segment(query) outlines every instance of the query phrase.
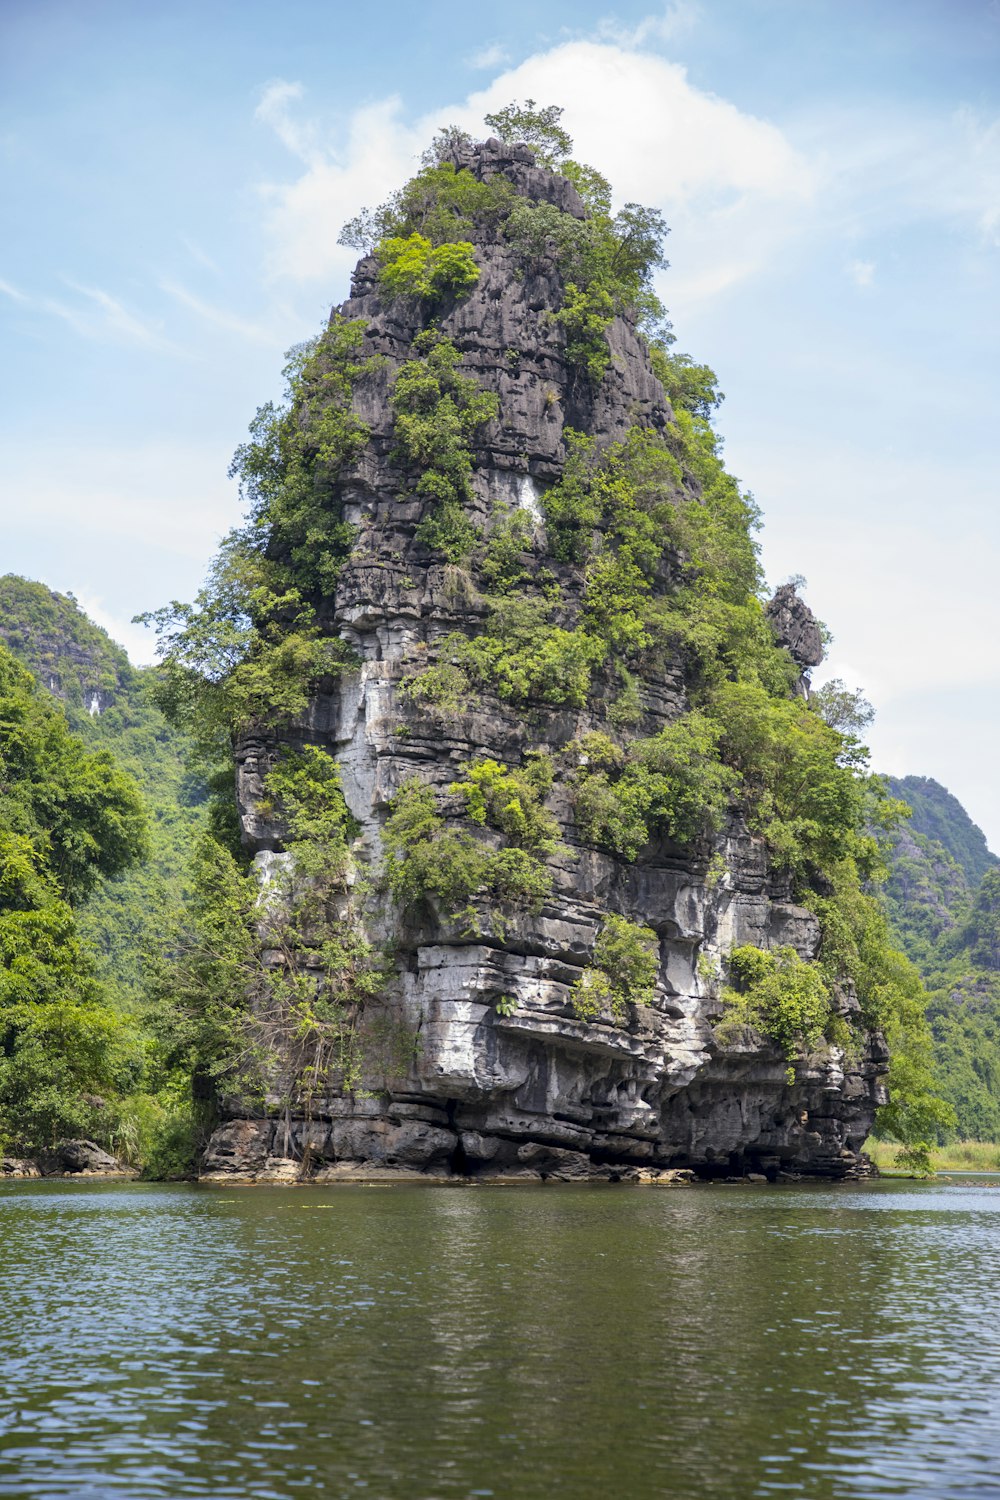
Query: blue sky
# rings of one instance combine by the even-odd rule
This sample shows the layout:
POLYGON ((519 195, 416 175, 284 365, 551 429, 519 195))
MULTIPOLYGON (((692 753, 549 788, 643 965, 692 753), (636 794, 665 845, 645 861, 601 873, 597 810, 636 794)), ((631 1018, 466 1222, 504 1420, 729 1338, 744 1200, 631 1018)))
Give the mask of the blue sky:
POLYGON ((1000 849, 1000 784, 993 770, 1000 704, 997 469, 1000 452, 1000 0, 680 0, 672 5, 385 3, 368 7, 321 0, 174 0, 166 6, 107 0, 0 0, 0 167, 6 231, 1 246, 3 571, 15 570, 70 591, 141 660, 150 655, 131 614, 195 591, 216 541, 239 514, 227 463, 258 403, 280 394, 282 351, 315 331, 346 292, 352 256, 335 245, 340 223, 399 184, 438 125, 454 121, 476 131, 483 111, 524 96, 563 104, 578 153, 609 175, 620 197, 660 205, 672 227, 661 285, 681 348, 714 366, 727 396, 719 418, 729 464, 764 509, 763 556, 770 580, 804 574, 809 601, 835 634, 828 671, 866 689, 879 711, 870 739, 878 769, 935 776, 957 794, 1000 849))

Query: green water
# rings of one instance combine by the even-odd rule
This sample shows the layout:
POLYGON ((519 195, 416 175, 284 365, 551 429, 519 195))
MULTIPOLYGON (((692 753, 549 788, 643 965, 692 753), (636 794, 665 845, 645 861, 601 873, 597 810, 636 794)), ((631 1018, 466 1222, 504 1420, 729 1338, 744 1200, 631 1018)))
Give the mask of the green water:
POLYGON ((557 1188, 350 1187, 298 1190, 47 1183, 0 1186, 0 1495, 98 1500, 107 1497, 382 1497, 386 1500, 434 1500, 438 1497, 728 1497, 1000 1496, 1000 1339, 994 1303, 1000 1284, 1000 1185, 974 1181, 922 1185, 895 1182, 851 1187, 557 1188))

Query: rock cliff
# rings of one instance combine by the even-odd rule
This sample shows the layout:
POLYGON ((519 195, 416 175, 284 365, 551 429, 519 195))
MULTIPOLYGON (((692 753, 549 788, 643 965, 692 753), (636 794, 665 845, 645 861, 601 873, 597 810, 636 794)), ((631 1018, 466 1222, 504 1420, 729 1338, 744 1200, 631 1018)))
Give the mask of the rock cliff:
MULTIPOLYGON (((567 475, 568 430, 585 434, 602 453, 637 429, 668 439, 675 416, 632 318, 620 310, 604 331, 610 362, 595 380, 567 352, 573 331, 552 315, 568 294, 556 253, 520 256, 503 229, 476 224, 471 234, 479 278, 465 294, 438 299, 386 295, 375 256, 362 257, 337 322, 364 320, 363 369, 353 388, 352 411, 365 425, 367 441, 337 472, 329 502, 353 531, 334 589, 314 596, 322 633, 351 647, 352 664, 314 684, 307 712, 278 730, 255 726, 236 745, 237 802, 244 841, 265 877, 295 856, 264 781, 289 748, 318 747, 335 759, 353 827, 353 865, 377 879, 393 799, 414 780, 433 789, 445 829, 470 827, 460 779, 471 764, 521 768, 546 752, 555 771, 543 799, 559 830, 542 852, 548 887, 533 904, 474 896, 474 918, 433 894, 408 904, 382 884, 365 901, 366 930, 393 949, 382 1005, 413 1043, 392 1065, 362 1060, 362 1087, 347 1088, 336 1074, 305 1093, 275 1081, 265 1108, 233 1094, 204 1157, 205 1178, 329 1178, 384 1171, 568 1179, 634 1176, 683 1166, 704 1175, 792 1171, 837 1177, 854 1172, 883 1090, 888 1055, 879 1032, 859 1025, 859 1004, 850 982, 833 988, 832 1012, 843 1022, 841 1041, 812 1037, 795 1055, 750 1026, 722 1028, 721 979, 729 952, 742 945, 816 959, 821 928, 734 799, 714 827, 682 842, 661 823, 632 858, 581 832, 577 795, 589 734, 603 734, 627 761, 634 736, 651 741, 689 709, 690 659, 679 649, 642 673, 629 730, 611 712, 622 683, 615 652, 595 666, 581 702, 555 692, 506 693, 467 673, 451 696, 413 690, 422 672, 461 668, 456 639, 481 637, 490 608, 479 562, 451 561, 419 530, 436 502, 418 489, 399 437, 398 379, 429 325, 458 352, 460 374, 496 397, 496 413, 473 430, 466 519, 487 540, 514 518, 520 593, 555 600, 547 626, 572 628, 585 607, 579 564, 553 549, 545 498, 567 475), (577 1000, 609 912, 656 934, 655 979, 627 1004, 582 1007, 577 1000)), ((457 142, 444 160, 482 184, 505 177, 520 199, 584 220, 585 206, 571 181, 537 166, 530 148, 457 142)), ((802 602, 786 589, 770 608, 775 634, 801 674, 819 658, 819 633, 802 602)), ((685 570, 683 549, 673 548, 657 566, 652 595, 664 598, 685 570)), ((677 500, 698 504, 702 480, 679 464, 673 482, 677 500)), ((503 840, 481 818, 471 834, 495 848, 503 840)))

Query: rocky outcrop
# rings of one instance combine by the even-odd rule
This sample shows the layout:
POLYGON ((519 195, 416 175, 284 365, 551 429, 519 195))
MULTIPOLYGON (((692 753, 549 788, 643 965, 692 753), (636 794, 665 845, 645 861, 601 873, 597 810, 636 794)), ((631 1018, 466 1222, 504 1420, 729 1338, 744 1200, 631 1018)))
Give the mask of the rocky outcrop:
POLYGON ((6 1156, 0 1157, 0 1180, 9 1179, 60 1177, 101 1178, 134 1178, 139 1175, 137 1170, 126 1165, 92 1141, 78 1139, 61 1141, 35 1159, 18 1158, 6 1156))
POLYGON ((0 1180, 7 1180, 39 1178, 43 1175, 37 1162, 30 1159, 8 1156, 1 1156, 0 1161, 0 1180))
POLYGON ((806 603, 799 596, 793 583, 780 585, 766 607, 766 613, 779 645, 787 651, 803 673, 800 686, 808 683, 808 671, 821 663, 824 653, 823 636, 819 625, 806 603))
MULTIPOLYGON (((499 920, 484 910, 475 934, 429 906, 418 916, 401 914, 386 897, 376 920, 395 946, 396 979, 388 1000, 393 1018, 412 1040, 408 1063, 367 1077, 368 1094, 336 1092, 259 1118, 233 1098, 203 1160, 206 1181, 331 1179, 374 1174, 573 1180, 658 1176, 665 1172, 851 1175, 883 1094, 886 1052, 877 1034, 855 1054, 830 1044, 790 1066, 783 1050, 751 1033, 724 1045, 717 1037, 719 963, 733 945, 790 946, 806 959, 817 954, 818 924, 770 871, 764 846, 735 817, 715 842, 690 852, 661 839, 632 864, 586 847, 577 833, 566 775, 559 775, 548 803, 561 824, 562 848, 549 862, 554 886, 540 913, 499 920), (653 1002, 630 1006, 626 1021, 578 1018, 570 998, 608 910, 654 929, 660 949, 653 1002)), ((325 627, 352 645, 360 664, 316 696, 292 741, 323 745, 338 761, 347 805, 359 825, 358 859, 376 861, 388 802, 413 774, 446 794, 462 767, 481 755, 515 766, 533 749, 560 750, 603 722, 591 711, 534 705, 525 713, 484 695, 441 712, 400 691, 402 683, 454 629, 474 630, 483 607, 467 576, 437 559, 414 536, 424 505, 406 488, 394 449, 389 398, 394 374, 411 353, 424 316, 411 299, 382 303, 371 258, 359 263, 343 317, 367 319, 365 350, 383 359, 356 389, 355 409, 372 430, 367 450, 340 486, 344 517, 357 528, 354 550, 323 610, 325 627)), ((468 297, 442 312, 441 329, 461 353, 462 369, 499 397, 499 415, 476 442, 473 520, 487 529, 502 507, 520 507, 536 532, 542 527, 539 494, 562 473, 569 427, 611 443, 636 424, 663 431, 672 413, 635 328, 619 317, 609 331, 612 367, 596 387, 567 364, 564 332, 546 311, 559 306, 563 290, 554 261, 524 269, 505 240, 477 242, 480 279, 468 297)), ((245 842, 265 868, 282 855, 282 830, 261 803, 263 779, 281 746, 261 737, 237 748, 237 799, 245 842)), ((534 165, 530 151, 494 142, 458 149, 454 161, 482 178, 505 172, 523 194, 582 215, 574 187, 534 165)), ((803 668, 820 660, 819 630, 793 591, 780 590, 768 613, 779 639, 803 668)), ((680 663, 644 686, 642 732, 653 735, 686 707, 680 663)))

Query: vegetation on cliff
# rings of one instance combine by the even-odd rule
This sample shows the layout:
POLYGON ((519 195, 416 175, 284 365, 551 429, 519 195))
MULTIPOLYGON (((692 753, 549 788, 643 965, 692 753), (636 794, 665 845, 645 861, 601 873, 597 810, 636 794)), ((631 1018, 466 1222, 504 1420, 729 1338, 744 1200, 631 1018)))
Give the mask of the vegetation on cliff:
MULTIPOLYGON (((405 692, 429 716, 484 696, 537 723, 540 715, 583 709, 600 727, 556 746, 552 764, 474 761, 443 800, 423 779, 402 785, 386 814, 384 881, 405 910, 429 903, 476 926, 478 906, 535 912, 548 894, 557 831, 544 804, 556 777, 571 795, 573 840, 632 863, 654 850, 675 850, 708 872, 718 836, 734 819, 765 847, 770 873, 819 918, 823 939, 816 963, 743 948, 730 958, 726 1006, 787 1052, 820 1043, 859 1048, 869 1028, 885 1029, 894 1051, 889 1127, 904 1140, 920 1139, 949 1116, 933 1095, 918 979, 893 947, 871 886, 884 873, 877 835, 901 816, 855 732, 795 690, 800 668, 778 644, 764 610, 754 502, 726 471, 711 416, 720 399, 712 372, 677 353, 652 283, 666 229, 656 212, 631 203, 612 213, 610 187, 594 170, 573 162, 557 109, 503 110, 487 121, 505 140, 524 141, 579 189, 579 209, 522 194, 500 171, 480 180, 465 164, 468 141, 444 131, 407 187, 347 227, 345 240, 371 252, 381 298, 411 303, 417 329, 408 352, 388 373, 366 344, 363 322, 338 318, 288 365, 288 405, 262 408, 234 464, 248 505, 248 523, 229 538, 198 601, 157 612, 163 664, 158 701, 210 756, 251 731, 308 742, 308 704, 352 660, 334 622, 334 589, 360 543, 359 523, 344 514, 344 483, 358 473, 371 433, 351 405, 356 391, 386 380, 399 499, 417 510, 404 555, 414 567, 449 569, 450 588, 466 605, 460 624, 410 654, 405 692), (498 244, 519 275, 554 266, 563 297, 546 322, 582 400, 611 376, 613 320, 644 336, 649 360, 674 406, 665 428, 636 426, 612 443, 565 426, 563 473, 540 494, 541 524, 475 493, 477 446, 502 414, 493 391, 461 369, 462 351, 441 326, 449 309, 476 286, 475 247, 498 244), (652 699, 669 685, 679 708, 667 725, 644 733, 652 699)), ((607 910, 575 1011, 587 1015, 599 991, 620 1024, 650 990, 646 930, 607 910)), ((242 957, 221 986, 192 967, 187 1006, 255 1035, 263 1007, 249 1003, 242 957)), ((294 988, 307 971, 313 997, 333 995, 341 981, 306 957, 325 948, 305 925, 285 944, 273 973, 294 988)), ((218 855, 196 897, 197 921, 212 931, 243 874, 232 851, 220 892, 218 855)), ((294 867, 308 871, 323 838, 288 824, 294 867)), ((233 930, 248 934, 254 921, 246 892, 233 906, 233 930)), ((212 950, 195 932, 192 953, 212 950)))

